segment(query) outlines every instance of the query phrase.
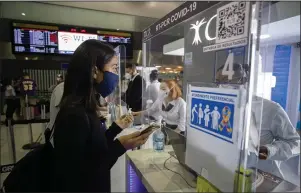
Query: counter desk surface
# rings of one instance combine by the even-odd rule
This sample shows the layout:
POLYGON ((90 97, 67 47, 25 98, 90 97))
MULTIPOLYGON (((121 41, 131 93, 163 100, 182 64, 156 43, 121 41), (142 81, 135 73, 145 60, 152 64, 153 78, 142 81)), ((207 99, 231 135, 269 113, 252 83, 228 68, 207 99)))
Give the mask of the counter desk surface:
MULTIPOLYGON (((143 149, 136 151, 128 151, 126 155, 127 162, 129 162, 137 175, 141 180, 148 192, 196 192, 196 181, 195 177, 178 162, 178 160, 171 156, 168 152, 173 151, 172 146, 166 146, 165 151, 160 153, 156 152, 152 149, 143 149), (183 177, 183 178, 179 175, 180 173, 183 177), (179 173, 177 174, 171 171, 179 173), (165 161, 166 163, 164 167, 165 161)), ((276 183, 272 182, 270 178, 262 171, 258 173, 260 173, 264 178, 263 182, 257 186, 257 192, 300 192, 300 187, 292 184, 284 180, 282 180, 276 183)))
POLYGON ((130 162, 133 168, 144 185, 148 192, 196 192, 196 182, 194 176, 179 164, 178 160, 171 156, 168 152, 173 150, 171 146, 166 146, 164 152, 156 152, 152 149, 142 149, 138 151, 128 151, 126 157, 128 162, 130 162), (183 176, 183 179, 180 175, 173 172, 172 171, 179 173, 183 176), (166 163, 164 167, 165 161, 166 163))

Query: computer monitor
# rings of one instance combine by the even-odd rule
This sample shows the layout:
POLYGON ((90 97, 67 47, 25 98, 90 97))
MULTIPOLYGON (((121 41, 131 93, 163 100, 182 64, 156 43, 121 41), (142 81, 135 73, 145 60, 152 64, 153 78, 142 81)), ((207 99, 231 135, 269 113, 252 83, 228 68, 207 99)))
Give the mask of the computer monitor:
MULTIPOLYGON (((163 129, 166 133, 172 146, 176 157, 180 164, 186 169, 190 172, 196 177, 197 177, 197 173, 195 172, 185 164, 185 160, 186 144, 186 137, 183 135, 179 133, 174 130, 167 127, 163 127, 163 129)), ((173 156, 171 152, 170 154, 173 156)))

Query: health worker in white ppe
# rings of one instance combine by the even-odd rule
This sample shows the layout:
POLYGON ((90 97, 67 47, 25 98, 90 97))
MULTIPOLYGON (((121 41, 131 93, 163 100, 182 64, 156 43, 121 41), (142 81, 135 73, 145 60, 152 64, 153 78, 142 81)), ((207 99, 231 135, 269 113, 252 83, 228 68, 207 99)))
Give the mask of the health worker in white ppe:
MULTIPOLYGON (((159 75, 158 70, 152 70, 149 76, 150 82, 151 83, 147 86, 146 91, 144 95, 144 101, 147 103, 143 105, 147 106, 146 107, 146 109, 150 108, 155 101, 157 100, 159 93, 161 83, 158 81, 158 77, 159 75)), ((159 119, 159 113, 155 112, 157 113, 151 114, 149 114, 148 118, 154 121, 159 119)))
MULTIPOLYGON (((248 157, 248 167, 254 167, 266 172, 277 176, 283 179, 283 174, 285 171, 280 171, 280 164, 296 155, 301 153, 297 151, 300 147, 300 137, 284 109, 277 103, 254 95, 252 101, 251 113, 252 111, 251 119, 249 147, 255 147, 248 150, 254 149, 253 150, 248 157)), ((227 76, 222 75, 223 66, 218 69, 216 73, 216 81, 221 88, 235 88, 244 87, 248 81, 248 68, 236 63, 233 66, 234 72, 233 79, 229 82, 227 76)), ((289 181, 288 179, 284 179, 289 181)))
POLYGON ((157 112, 162 116, 164 123, 165 121, 165 126, 182 134, 184 134, 185 130, 186 120, 186 103, 183 99, 182 97, 182 93, 179 87, 175 81, 173 80, 169 80, 161 83, 160 88, 158 99, 155 102, 150 108, 144 111, 136 112, 131 113, 135 116, 142 114, 143 115, 153 114, 153 113, 157 112))

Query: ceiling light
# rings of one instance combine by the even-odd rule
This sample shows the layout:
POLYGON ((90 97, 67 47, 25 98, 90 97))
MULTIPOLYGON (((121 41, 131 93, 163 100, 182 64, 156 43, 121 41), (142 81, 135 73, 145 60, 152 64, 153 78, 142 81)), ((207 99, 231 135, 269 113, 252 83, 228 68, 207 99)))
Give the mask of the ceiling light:
POLYGON ((151 7, 155 7, 156 6, 156 2, 149 2, 149 6, 151 7))
POLYGON ((182 69, 183 67, 182 66, 178 66, 177 68, 182 69))
POLYGON ((170 70, 172 68, 165 68, 166 70, 170 70))
POLYGON ((174 71, 169 71, 170 73, 174 73, 174 71))
POLYGON ((184 56, 184 38, 180 38, 182 39, 179 39, 168 44, 165 44, 163 47, 163 54, 166 55, 171 55, 184 56))
POLYGON ((21 13, 22 17, 23 16, 27 15, 25 13, 21 13))
POLYGON ((260 35, 260 39, 266 39, 272 37, 268 34, 262 34, 264 35, 260 35))
POLYGON ((155 66, 156 68, 160 68, 162 66, 155 66))
POLYGON ((174 51, 165 52, 164 55, 171 55, 180 56, 184 56, 184 48, 179 48, 181 49, 172 50, 174 51))
POLYGON ((119 30, 118 28, 117 31, 119 30))

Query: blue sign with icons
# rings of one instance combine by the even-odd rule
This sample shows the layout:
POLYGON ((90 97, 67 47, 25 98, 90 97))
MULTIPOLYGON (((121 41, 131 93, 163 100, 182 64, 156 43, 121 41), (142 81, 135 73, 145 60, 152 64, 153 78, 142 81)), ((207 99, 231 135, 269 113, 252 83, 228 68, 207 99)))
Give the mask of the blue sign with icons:
POLYGON ((300 118, 301 106, 301 102, 299 105, 299 117, 298 115, 299 119, 297 123, 297 128, 296 126, 297 130, 301 130, 300 127, 301 123, 300 125, 300 118))
POLYGON ((214 136, 228 142, 233 143, 233 130, 234 122, 235 104, 235 100, 238 95, 230 94, 225 94, 209 92, 196 91, 192 91, 191 105, 190 126, 195 129, 197 129, 206 133, 214 136))

